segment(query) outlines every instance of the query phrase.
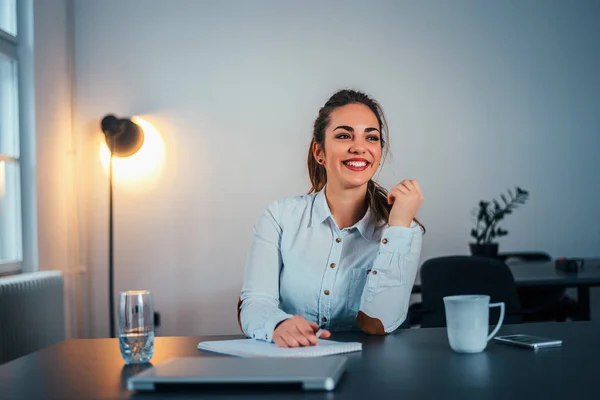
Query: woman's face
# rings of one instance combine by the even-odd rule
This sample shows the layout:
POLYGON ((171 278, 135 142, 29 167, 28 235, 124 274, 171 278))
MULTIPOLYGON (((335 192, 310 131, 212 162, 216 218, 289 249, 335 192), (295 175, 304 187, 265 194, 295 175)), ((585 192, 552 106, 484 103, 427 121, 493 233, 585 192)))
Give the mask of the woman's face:
POLYGON ((351 188, 365 185, 373 177, 380 163, 382 151, 380 127, 376 115, 366 106, 362 104, 349 104, 331 111, 330 121, 325 133, 324 153, 318 145, 314 148, 314 154, 317 160, 321 158, 327 172, 327 179, 328 183, 336 182, 336 186, 344 188, 351 188))

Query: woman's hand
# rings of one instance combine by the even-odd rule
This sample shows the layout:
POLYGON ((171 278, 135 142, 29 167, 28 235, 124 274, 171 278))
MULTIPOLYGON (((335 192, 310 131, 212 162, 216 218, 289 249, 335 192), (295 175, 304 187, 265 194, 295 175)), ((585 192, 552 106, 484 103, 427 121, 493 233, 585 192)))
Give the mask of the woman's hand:
POLYGON ((404 180, 388 193, 388 204, 392 204, 392 209, 391 209, 388 221, 388 225, 393 226, 400 226, 409 227, 416 215, 418 210, 422 203, 423 197, 419 184, 416 180, 404 180))
MULTIPOLYGON (((278 325, 274 331, 273 336, 273 341, 278 345, 285 348, 292 347, 298 347, 315 345, 319 342, 316 333, 320 327, 316 324, 308 321, 298 314, 293 317, 285 320, 278 325)), ((329 331, 323 330, 320 338, 327 338, 332 335, 329 331)))

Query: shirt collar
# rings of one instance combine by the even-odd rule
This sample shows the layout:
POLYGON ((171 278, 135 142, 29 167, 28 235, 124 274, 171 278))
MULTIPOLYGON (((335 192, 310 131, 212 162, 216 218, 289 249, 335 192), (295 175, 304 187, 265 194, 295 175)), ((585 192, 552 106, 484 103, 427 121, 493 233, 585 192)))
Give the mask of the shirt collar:
POLYGON ((332 217, 329 207, 328 207, 325 195, 325 188, 322 188, 316 195, 313 203, 313 207, 311 219, 316 223, 321 223, 325 221, 328 217, 332 217))
POLYGON ((369 241, 373 240, 373 237, 375 229, 375 224, 372 220, 372 216, 370 208, 369 208, 361 220, 354 225, 364 238, 369 241))
MULTIPOLYGON (((333 218, 325 197, 325 187, 316 194, 313 204, 311 219, 314 223, 319 224, 330 218, 333 223, 333 218)), ((369 208, 361 220, 352 227, 357 229, 364 238, 369 241, 373 240, 374 231, 376 227, 372 220, 372 214, 370 208, 369 208)))

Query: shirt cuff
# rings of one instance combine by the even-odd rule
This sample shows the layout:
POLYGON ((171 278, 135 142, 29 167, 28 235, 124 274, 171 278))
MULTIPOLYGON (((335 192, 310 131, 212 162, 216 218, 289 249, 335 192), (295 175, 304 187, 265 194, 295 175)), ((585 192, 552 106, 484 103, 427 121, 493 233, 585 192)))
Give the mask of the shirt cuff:
POLYGON ((389 226, 384 230, 380 244, 380 252, 385 253, 409 253, 414 235, 415 224, 414 221, 410 228, 398 226, 389 226))
POLYGON ((252 334, 252 338, 269 342, 272 342, 273 338, 273 332, 276 325, 280 322, 294 316, 286 313, 279 309, 277 313, 276 311, 270 318, 268 318, 262 330, 258 330, 252 334))

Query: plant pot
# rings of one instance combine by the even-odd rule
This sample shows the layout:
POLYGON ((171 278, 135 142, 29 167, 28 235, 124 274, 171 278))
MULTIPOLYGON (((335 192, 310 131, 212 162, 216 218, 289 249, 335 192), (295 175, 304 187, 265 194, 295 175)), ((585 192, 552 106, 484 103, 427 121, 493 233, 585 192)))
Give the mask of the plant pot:
POLYGON ((493 258, 497 257, 498 253, 498 243, 483 244, 469 243, 470 250, 472 255, 475 256, 493 257, 493 258))

